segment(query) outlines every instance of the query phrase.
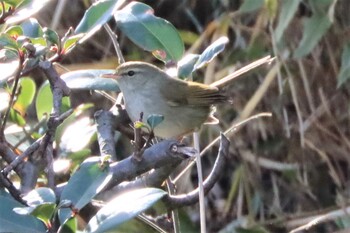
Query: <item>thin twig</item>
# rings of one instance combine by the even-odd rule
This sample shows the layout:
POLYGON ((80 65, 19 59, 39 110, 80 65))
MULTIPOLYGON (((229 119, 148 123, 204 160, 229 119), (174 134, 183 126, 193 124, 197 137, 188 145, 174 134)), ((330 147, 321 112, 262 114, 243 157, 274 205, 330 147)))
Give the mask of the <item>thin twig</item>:
POLYGON ((198 182, 199 198, 200 218, 200 230, 202 233, 206 233, 206 223, 205 206, 205 202, 204 198, 205 198, 204 192, 203 181, 203 174, 201 160, 200 152, 199 137, 198 132, 194 132, 193 134, 194 148, 198 151, 196 154, 196 160, 197 170, 198 182))
MULTIPOLYGON (((223 173, 223 169, 225 165, 228 158, 229 148, 230 143, 228 139, 222 133, 220 136, 220 146, 217 158, 211 172, 208 176, 203 183, 204 191, 205 194, 208 193, 223 173)), ((180 207, 185 206, 191 205, 197 203, 199 199, 199 192, 198 188, 189 193, 181 195, 171 196, 165 196, 163 200, 165 201, 169 210, 180 207)))
POLYGON ((0 131, 0 140, 3 141, 5 140, 4 132, 6 125, 6 123, 13 105, 15 96, 17 91, 19 80, 21 76, 21 72, 23 67, 23 57, 21 56, 19 56, 19 66, 17 70, 16 69, 14 84, 10 98, 8 107, 4 116, 2 119, 0 131))
POLYGON ((121 64, 125 62, 125 60, 123 56, 117 39, 118 39, 116 34, 112 31, 108 24, 105 24, 104 27, 107 32, 109 35, 113 43, 118 59, 119 64, 121 64))
MULTIPOLYGON (((231 132, 235 132, 238 128, 246 124, 252 120, 254 120, 263 117, 270 117, 273 115, 270 113, 261 113, 252 116, 244 120, 239 122, 240 123, 235 124, 225 131, 225 132, 222 134, 226 136, 227 134, 231 132)), ((186 167, 186 168, 182 170, 180 174, 173 180, 175 183, 192 167, 195 163, 195 161, 191 161, 186 167)), ((211 142, 201 151, 200 155, 202 156, 214 145, 220 140, 221 136, 219 136, 216 138, 211 142)))

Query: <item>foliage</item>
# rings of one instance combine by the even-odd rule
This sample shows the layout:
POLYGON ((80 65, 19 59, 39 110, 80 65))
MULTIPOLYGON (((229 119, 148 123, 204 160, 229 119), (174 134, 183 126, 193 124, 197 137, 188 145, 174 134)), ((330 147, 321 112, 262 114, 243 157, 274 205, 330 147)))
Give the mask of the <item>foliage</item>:
MULTIPOLYGON (((341 215, 339 209, 347 208, 349 171, 348 155, 349 149, 347 122, 348 118, 347 83, 349 76, 350 47, 348 39, 341 36, 345 27, 342 23, 341 6, 347 4, 345 0, 299 1, 283 1, 273 0, 215 1, 202 3, 213 11, 202 12, 201 3, 177 5, 176 1, 168 4, 176 7, 162 7, 163 2, 154 7, 136 1, 125 5, 123 0, 100 0, 87 7, 78 24, 63 28, 64 32, 41 23, 40 16, 51 1, 29 0, 0 0, 0 88, 1 103, 0 168, 0 232, 78 232, 78 216, 94 201, 111 180, 110 157, 97 156, 93 145, 97 143, 96 128, 90 115, 99 104, 92 104, 82 97, 77 100, 64 94, 58 98, 52 79, 44 81, 34 70, 44 71, 45 62, 63 64, 77 52, 79 57, 89 57, 88 52, 78 51, 96 40, 108 23, 115 26, 120 34, 118 40, 127 60, 142 59, 176 66, 176 75, 182 79, 204 77, 203 82, 211 83, 237 69, 240 64, 273 53, 276 57, 279 77, 273 85, 261 72, 252 74, 262 82, 251 79, 240 79, 229 91, 234 96, 233 107, 218 107, 224 125, 231 125, 245 119, 254 112, 273 111, 275 118, 269 122, 260 121, 251 124, 246 132, 241 132, 234 136, 239 156, 227 165, 229 171, 224 171, 225 188, 220 187, 220 202, 212 200, 216 209, 207 212, 215 217, 210 221, 210 231, 231 232, 269 232, 271 226, 280 230, 289 230, 306 223, 302 217, 298 219, 302 224, 289 221, 288 215, 314 215, 308 211, 320 211, 333 206, 335 212, 329 212, 326 219, 333 222, 332 229, 345 229, 348 225, 347 214, 341 215), (33 163, 39 170, 32 186, 23 199, 27 205, 22 204, 3 182, 9 180, 23 189, 25 181, 15 166, 14 170, 8 165, 17 160, 4 154, 7 148, 24 161, 35 161, 35 152, 22 159, 20 155, 38 144, 45 147, 45 155, 54 153, 54 161, 43 163, 42 158, 33 163), (174 9, 175 18, 165 14, 174 9), (62 191, 57 191, 63 182, 67 182, 62 191), (50 179, 50 172, 55 173, 55 180, 50 179), (199 17, 203 13, 211 16, 207 18, 199 17), (178 17, 181 11, 186 17, 178 17), (262 100, 265 106, 257 105, 262 100), (254 96, 252 89, 258 89, 254 96)), ((109 230, 132 229, 130 220, 151 207, 159 210, 158 201, 167 194, 161 189, 145 188, 114 196, 88 218, 82 230, 89 232, 103 232, 109 230), (131 200, 132 204, 124 205, 131 200)), ((90 63, 87 69, 82 67, 59 76, 72 91, 119 91, 117 83, 99 76, 112 73, 113 69, 92 69, 90 63)), ((146 127, 151 131, 164 120, 162 115, 152 115, 144 122, 135 122, 135 128, 146 127)), ((208 144, 215 130, 209 131, 202 142, 208 144)), ((180 217, 182 223, 189 217, 187 213, 180 217)), ((320 228, 328 229, 326 223, 320 222, 320 228)), ((182 229, 194 227, 189 224, 182 224, 182 229)), ((104 42, 99 41, 100 48, 107 48, 104 42)))

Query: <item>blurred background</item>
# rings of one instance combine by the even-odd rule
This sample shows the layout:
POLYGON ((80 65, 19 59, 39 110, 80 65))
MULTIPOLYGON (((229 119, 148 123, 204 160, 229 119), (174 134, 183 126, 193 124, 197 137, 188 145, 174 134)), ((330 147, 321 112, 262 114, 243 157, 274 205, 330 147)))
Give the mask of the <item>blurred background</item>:
MULTIPOLYGON (((176 27, 185 43, 186 53, 200 53, 220 36, 227 36, 230 41, 223 52, 206 67, 195 74, 194 81, 211 83, 266 55, 276 56, 275 63, 261 67, 236 80, 227 90, 233 101, 233 105, 217 106, 217 116, 220 120, 219 126, 204 126, 200 135, 202 148, 207 145, 224 130, 237 123, 242 115, 249 116, 263 112, 272 112, 272 117, 252 120, 228 135, 231 141, 230 158, 220 180, 206 197, 208 232, 285 232, 308 223, 312 218, 325 214, 323 219, 307 232, 334 232, 350 227, 349 207, 350 187, 350 149, 349 84, 347 80, 350 76, 350 2, 346 0, 296 0, 292 1, 272 0, 165 0, 153 1, 141 1, 153 7, 155 15, 166 19, 176 27), (279 67, 277 74, 272 77, 267 74, 277 63, 279 67), (234 226, 244 226, 244 229, 234 230, 234 226)), ((61 74, 70 70, 91 69, 113 69, 118 65, 113 45, 105 30, 101 30, 71 53, 61 62, 65 69, 60 69, 61 74)), ((62 37, 69 27, 77 25, 91 3, 85 0, 65 1, 54 1, 37 15, 40 25, 56 30, 62 37)), ((143 51, 116 30, 125 60, 142 60, 164 67, 148 52, 143 51)), ((74 91, 71 100, 74 107, 84 103, 93 103, 90 116, 97 110, 109 108, 114 104, 97 93, 74 91)), ((215 145, 203 158, 205 176, 209 174, 218 152, 215 145)), ((189 229, 198 229, 198 207, 194 208, 184 208, 184 215, 190 220, 189 229)), ((192 172, 180 185, 181 192, 189 191, 197 185, 196 172, 192 172)), ((130 142, 119 136, 117 146, 120 153, 128 155, 130 142)), ((97 155, 97 143, 90 143, 91 149, 97 155)), ((40 73, 36 81, 40 84, 40 73)), ((110 27, 116 26, 111 22, 110 27)))

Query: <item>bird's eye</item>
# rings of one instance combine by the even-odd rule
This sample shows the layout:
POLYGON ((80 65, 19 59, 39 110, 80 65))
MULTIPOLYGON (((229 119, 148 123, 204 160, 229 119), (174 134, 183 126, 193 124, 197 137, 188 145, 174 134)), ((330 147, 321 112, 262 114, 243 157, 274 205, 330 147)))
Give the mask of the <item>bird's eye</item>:
POLYGON ((131 70, 129 71, 128 71, 127 75, 131 77, 132 76, 136 73, 135 72, 131 70))

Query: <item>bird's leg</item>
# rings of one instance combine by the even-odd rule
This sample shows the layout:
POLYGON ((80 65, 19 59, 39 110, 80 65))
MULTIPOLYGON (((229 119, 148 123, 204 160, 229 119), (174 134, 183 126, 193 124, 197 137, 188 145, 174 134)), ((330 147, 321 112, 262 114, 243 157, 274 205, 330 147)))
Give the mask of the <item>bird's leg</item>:
MULTIPOLYGON (((141 127, 136 127, 137 122, 135 122, 134 133, 134 141, 132 141, 132 144, 134 148, 133 158, 137 161, 141 161, 142 159, 142 155, 144 150, 142 150, 143 146, 142 143, 142 139, 141 132, 142 134, 141 127)), ((143 112, 141 112, 139 122, 142 122, 143 118, 143 112)))

